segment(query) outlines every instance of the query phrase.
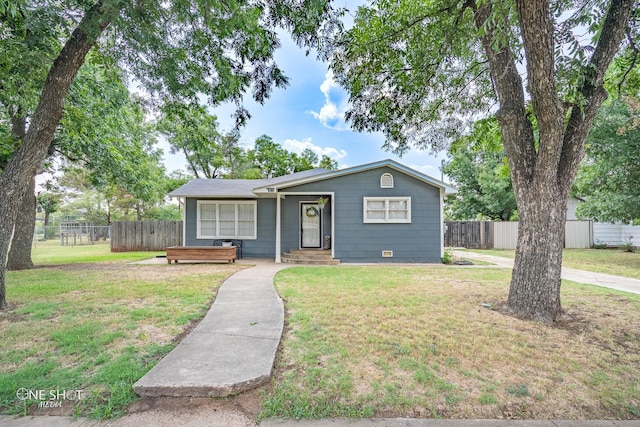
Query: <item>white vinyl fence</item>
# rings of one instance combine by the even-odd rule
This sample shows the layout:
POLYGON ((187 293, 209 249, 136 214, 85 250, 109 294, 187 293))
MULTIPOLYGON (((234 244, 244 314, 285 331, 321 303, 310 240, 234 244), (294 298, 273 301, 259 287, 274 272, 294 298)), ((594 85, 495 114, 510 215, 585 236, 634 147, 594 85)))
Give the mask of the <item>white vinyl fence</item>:
MULTIPOLYGON (((571 248, 578 249, 589 248, 593 245, 594 239, 593 226, 592 221, 567 221, 565 228, 565 248, 571 248)), ((518 222, 493 222, 494 234, 493 240, 494 244, 495 249, 516 249, 518 230, 518 222)), ((640 231, 637 236, 640 238, 640 231)))
POLYGON ((631 243, 635 246, 640 246, 640 226, 636 226, 620 224, 600 223, 593 223, 593 231, 594 243, 599 244, 605 244, 611 246, 619 246, 624 244, 631 243))

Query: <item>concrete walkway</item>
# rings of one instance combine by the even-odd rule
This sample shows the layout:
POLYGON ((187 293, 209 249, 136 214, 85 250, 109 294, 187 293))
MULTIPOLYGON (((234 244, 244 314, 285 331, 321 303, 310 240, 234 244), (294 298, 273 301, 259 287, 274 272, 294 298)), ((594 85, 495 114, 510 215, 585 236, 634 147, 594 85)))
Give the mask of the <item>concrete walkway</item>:
POLYGON ((141 396, 150 397, 168 396, 177 397, 222 397, 239 393, 266 383, 269 379, 284 325, 284 306, 273 285, 274 276, 278 271, 291 266, 279 264, 262 264, 238 272, 227 279, 219 289, 214 303, 203 320, 183 341, 133 386, 134 391, 141 396))
MULTIPOLYGON (((565 267, 563 267, 561 278, 580 283, 595 285, 636 294, 640 294, 640 280, 637 279, 592 272, 565 267)), ((514 261, 508 258, 464 251, 454 251, 454 256, 472 260, 476 260, 494 263, 499 268, 506 268, 513 269, 514 261)))

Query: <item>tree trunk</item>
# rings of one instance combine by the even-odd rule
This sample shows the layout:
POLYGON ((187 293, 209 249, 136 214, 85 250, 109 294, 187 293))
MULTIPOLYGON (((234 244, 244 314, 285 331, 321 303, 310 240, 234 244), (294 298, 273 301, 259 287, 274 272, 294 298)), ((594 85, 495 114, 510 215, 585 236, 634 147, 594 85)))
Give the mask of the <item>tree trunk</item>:
POLYGON ((20 210, 21 214, 17 216, 10 248, 7 261, 7 269, 11 271, 14 270, 22 270, 34 268, 34 264, 31 255, 35 225, 36 209, 35 186, 35 178, 33 178, 23 198, 20 210))
POLYGON ((519 220, 518 241, 507 305, 508 309, 516 316, 548 323, 553 322, 562 312, 560 299, 562 252, 564 246, 567 197, 559 192, 554 186, 545 191, 535 192, 529 195, 528 202, 519 207, 519 220))
POLYGON ((526 107, 523 83, 516 65, 515 57, 508 44, 495 43, 498 38, 490 2, 471 2, 477 27, 481 32, 481 41, 489 63, 492 80, 501 107, 496 115, 501 128, 504 147, 509 163, 520 220, 517 248, 507 306, 515 315, 548 323, 556 320, 561 313, 560 294, 562 255, 567 199, 580 162, 583 158, 585 141, 596 113, 606 96, 603 86, 604 75, 618 49, 634 5, 634 0, 612 0, 603 23, 598 42, 585 73, 583 86, 579 90, 585 100, 583 105, 571 105, 569 122, 565 122, 566 112, 557 93, 555 74, 554 31, 549 1, 516 0, 516 4, 527 66, 528 90, 538 128, 538 144, 526 107))
POLYGON ((8 163, 0 178, 0 310, 7 307, 5 283, 5 271, 8 247, 18 212, 31 181, 35 177, 37 169, 44 161, 56 128, 62 116, 64 101, 69 91, 72 82, 96 39, 107 26, 111 18, 119 11, 115 9, 104 10, 102 4, 99 0, 87 12, 64 46, 53 64, 45 81, 38 105, 30 121, 28 130, 20 147, 8 163))

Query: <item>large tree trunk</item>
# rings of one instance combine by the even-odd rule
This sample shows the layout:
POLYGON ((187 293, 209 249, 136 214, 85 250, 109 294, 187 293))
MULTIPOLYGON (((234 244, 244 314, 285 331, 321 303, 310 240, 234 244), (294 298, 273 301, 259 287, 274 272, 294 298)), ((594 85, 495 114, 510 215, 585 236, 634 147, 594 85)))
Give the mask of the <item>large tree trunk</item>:
POLYGON ((0 310, 7 307, 5 284, 5 268, 9 243, 18 212, 31 181, 35 177, 37 169, 44 161, 56 128, 62 116, 64 103, 72 82, 96 39, 107 26, 110 20, 119 11, 112 9, 104 10, 102 2, 98 1, 87 12, 55 60, 45 82, 39 102, 21 146, 10 160, 0 177, 0 310))
POLYGON ((542 0, 516 0, 517 9, 527 66, 528 92, 538 129, 537 143, 527 108, 523 83, 516 65, 515 57, 507 43, 497 43, 490 2, 477 3, 472 0, 475 22, 481 34, 481 41, 489 63, 491 75, 501 108, 496 115, 501 128, 504 147, 509 163, 520 219, 519 234, 507 306, 514 315, 549 323, 557 319, 562 311, 560 300, 561 270, 567 198, 584 153, 584 144, 596 114, 606 95, 603 85, 604 75, 620 46, 635 0, 611 0, 596 47, 585 73, 583 86, 578 90, 584 99, 583 105, 571 105, 569 119, 566 123, 567 111, 558 97, 554 54, 555 46, 553 22, 549 2, 542 0))
POLYGON ((7 265, 7 270, 22 270, 34 268, 34 264, 32 260, 32 247, 35 225, 36 209, 35 186, 35 178, 33 178, 24 195, 20 212, 16 219, 13 236, 8 256, 7 265))
POLYGON ((560 297, 562 254, 564 244, 567 197, 554 187, 530 195, 530 200, 519 209, 519 220, 518 241, 507 306, 514 315, 549 323, 555 320, 562 312, 560 297))

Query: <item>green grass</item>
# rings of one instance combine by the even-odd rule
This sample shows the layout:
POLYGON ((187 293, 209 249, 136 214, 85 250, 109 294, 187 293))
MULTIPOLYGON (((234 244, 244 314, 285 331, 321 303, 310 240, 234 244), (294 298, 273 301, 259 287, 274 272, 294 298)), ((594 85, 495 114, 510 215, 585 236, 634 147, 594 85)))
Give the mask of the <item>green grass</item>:
POLYGON ((563 306, 574 320, 565 322, 562 327, 548 327, 537 323, 522 321, 480 306, 487 301, 498 307, 508 292, 509 272, 497 269, 446 269, 435 267, 302 267, 283 270, 276 277, 276 286, 286 305, 287 325, 271 390, 264 392, 261 418, 384 417, 503 418, 510 416, 533 418, 633 418, 640 405, 640 331, 640 296, 567 282, 563 286, 563 306))
MULTIPOLYGON (((614 249, 565 249, 563 252, 563 266, 578 269, 599 273, 603 273, 633 278, 640 279, 640 252, 632 253, 614 249)), ((489 255, 499 256, 513 259, 515 256, 515 250, 488 249, 490 250, 470 250, 468 251, 489 255)))
POLYGON ((241 267, 237 266, 204 264, 178 265, 130 265, 125 262, 152 257, 154 253, 110 253, 107 245, 67 247, 47 247, 39 243, 33 257, 36 263, 50 265, 30 270, 6 273, 6 287, 10 309, 0 313, 0 341, 4 344, 0 350, 0 414, 48 413, 46 409, 37 410, 37 400, 23 401, 17 398, 16 390, 81 390, 82 399, 64 402, 68 414, 85 415, 98 418, 109 418, 121 415, 127 406, 137 398, 130 387, 175 346, 173 339, 184 330, 191 320, 202 317, 223 280, 241 267))
POLYGON ((56 240, 50 240, 46 241, 38 241, 32 249, 32 259, 36 265, 50 265, 80 263, 109 262, 133 262, 151 258, 165 252, 118 252, 114 253, 110 252, 110 246, 109 242, 100 241, 92 245, 72 246, 60 246, 60 242, 56 240))

